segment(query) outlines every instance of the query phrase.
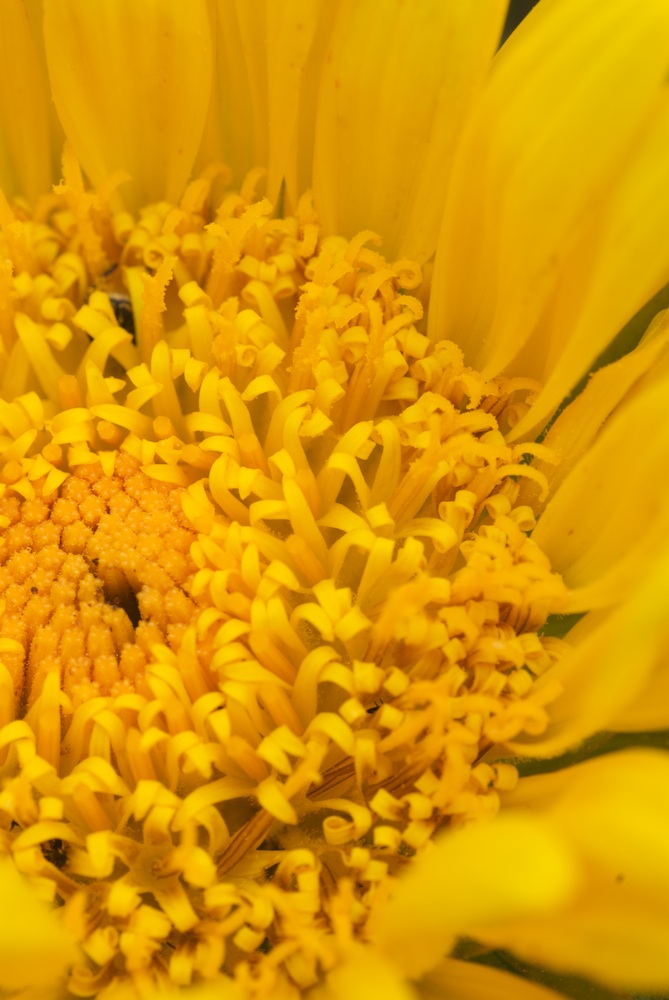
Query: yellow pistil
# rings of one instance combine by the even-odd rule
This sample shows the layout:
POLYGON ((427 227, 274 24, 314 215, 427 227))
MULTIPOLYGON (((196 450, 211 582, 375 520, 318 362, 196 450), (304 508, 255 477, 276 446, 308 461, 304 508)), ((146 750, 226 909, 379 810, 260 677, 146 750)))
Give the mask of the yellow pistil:
POLYGON ((292 218, 276 219, 248 181, 241 194, 228 194, 209 223, 210 173, 188 189, 180 205, 150 205, 135 219, 85 192, 75 163, 67 160, 64 184, 35 217, 6 208, 4 254, 16 264, 10 285, 15 324, 3 324, 5 360, 0 403, 0 681, 3 686, 0 813, 4 851, 60 905, 64 920, 82 946, 68 986, 82 996, 129 978, 140 991, 167 980, 182 985, 226 971, 263 997, 286 981, 306 988, 337 963, 352 939, 363 937, 371 903, 439 830, 495 814, 517 771, 488 751, 546 727, 555 690, 534 683, 560 654, 560 643, 540 634, 548 616, 563 609, 567 590, 531 537, 534 515, 517 501, 523 476, 544 484, 530 458, 552 459, 546 448, 505 440, 538 386, 528 380, 481 379, 453 343, 429 341, 424 331, 420 269, 410 261, 386 262, 368 232, 351 241, 321 234, 308 196, 292 218))

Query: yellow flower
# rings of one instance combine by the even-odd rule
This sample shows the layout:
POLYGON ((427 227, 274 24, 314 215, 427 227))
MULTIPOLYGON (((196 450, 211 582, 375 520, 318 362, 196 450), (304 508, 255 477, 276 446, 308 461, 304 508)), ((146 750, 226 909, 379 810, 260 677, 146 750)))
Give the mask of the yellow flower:
POLYGON ((4 0, 0 8, 0 228, 0 802, 1 988, 26 999, 51 997, 334 998, 550 998, 569 974, 615 989, 669 990, 669 754, 637 747, 588 759, 603 731, 642 733, 669 727, 666 603, 669 545, 666 315, 659 313, 638 345, 632 334, 566 407, 562 405, 608 344, 669 278, 669 7, 665 0, 543 0, 497 54, 504 0, 43 0, 4 0))

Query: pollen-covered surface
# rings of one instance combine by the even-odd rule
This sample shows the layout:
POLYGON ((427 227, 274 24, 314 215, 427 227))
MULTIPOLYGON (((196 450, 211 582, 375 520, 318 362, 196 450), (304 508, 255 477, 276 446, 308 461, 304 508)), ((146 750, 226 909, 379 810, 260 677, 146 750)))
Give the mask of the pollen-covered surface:
POLYGON ((103 198, 84 191, 76 165, 65 159, 65 184, 31 213, 20 203, 4 210, 3 344, 0 422, 2 547, 0 641, 2 691, 0 842, 81 941, 81 961, 70 970, 69 989, 76 996, 97 995, 128 979, 141 994, 166 981, 182 985, 229 973, 253 994, 309 987, 338 962, 352 938, 364 939, 369 912, 382 903, 391 881, 440 829, 491 816, 517 775, 512 765, 486 762, 488 750, 546 727, 552 688, 534 684, 560 654, 559 642, 539 635, 548 615, 562 608, 566 589, 532 539, 533 514, 516 503, 521 476, 541 477, 530 464, 541 445, 507 445, 504 432, 518 420, 535 385, 527 380, 482 382, 451 342, 432 343, 424 336, 421 273, 410 261, 384 261, 368 232, 351 241, 323 235, 306 196, 292 218, 276 219, 268 202, 254 197, 252 177, 241 194, 228 194, 209 222, 210 175, 192 184, 179 206, 151 205, 138 218, 110 213, 103 198))
POLYGON ((115 457, 113 475, 105 476, 98 464, 79 466, 56 492, 25 499, 9 490, 0 500, 0 515, 4 526, 0 540, 0 599, 3 603, 0 638, 17 642, 14 652, 6 648, 2 661, 11 673, 18 703, 28 708, 39 694, 45 677, 51 673, 60 675, 60 686, 75 707, 97 695, 116 695, 138 691, 148 695, 145 672, 152 644, 161 642, 177 650, 187 624, 192 621, 198 609, 186 592, 196 569, 188 551, 196 535, 182 511, 180 489, 148 479, 132 456, 121 454, 115 457))

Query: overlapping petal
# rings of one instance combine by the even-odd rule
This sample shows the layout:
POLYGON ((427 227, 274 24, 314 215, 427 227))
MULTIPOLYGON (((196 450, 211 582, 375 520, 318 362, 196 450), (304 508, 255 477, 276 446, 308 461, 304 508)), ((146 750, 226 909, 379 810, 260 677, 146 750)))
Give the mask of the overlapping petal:
MULTIPOLYGON (((507 948, 536 963, 570 973, 594 977, 614 988, 666 989, 669 982, 669 957, 665 946, 669 929, 669 755, 659 751, 631 750, 590 761, 573 768, 521 780, 516 790, 505 796, 505 805, 518 808, 482 827, 472 827, 442 838, 414 864, 381 912, 376 925, 378 944, 399 968, 415 977, 437 967, 456 927, 493 948, 507 948)), ((467 978, 476 984, 477 972, 465 974, 463 996, 486 996, 486 974, 480 974, 482 994, 475 994, 467 978)), ((456 977, 453 965, 445 969, 456 977)))
POLYGON ((329 26, 337 5, 315 0, 286 4, 263 0, 244 1, 218 0, 209 6, 216 52, 214 81, 206 128, 197 163, 206 168, 212 161, 223 161, 231 168, 236 183, 240 185, 248 171, 263 167, 267 172, 267 194, 276 203, 284 183, 288 199, 294 208, 300 194, 311 182, 311 154, 317 85, 329 26))
POLYGON ((580 876, 578 866, 555 832, 541 820, 509 811, 488 823, 472 825, 437 840, 413 865, 397 886, 391 900, 381 906, 372 926, 379 946, 409 977, 420 976, 434 967, 449 950, 458 934, 467 934, 474 926, 513 919, 532 918, 549 912, 568 901, 576 890, 580 876))
POLYGON ((657 379, 621 407, 563 481, 543 512, 533 536, 572 589, 568 611, 578 612, 619 602, 646 571, 653 553, 669 540, 669 511, 665 502, 666 485, 661 471, 669 467, 669 427, 665 418, 669 377, 657 379))
POLYGON ((462 343, 469 361, 491 375, 507 368, 550 381, 518 430, 519 434, 545 419, 612 336, 665 280, 669 265, 664 235, 669 217, 669 201, 662 181, 669 149, 664 83, 669 63, 669 10, 663 0, 654 0, 640 7, 631 0, 601 4, 596 0, 541 3, 500 52, 488 87, 463 139, 452 179, 438 248, 429 327, 435 340, 446 335, 462 343), (625 271, 624 291, 620 283, 621 268, 625 271))
POLYGON ((560 460, 554 461, 538 458, 533 465, 546 476, 547 491, 541 498, 538 484, 528 480, 521 485, 521 497, 538 513, 542 512, 547 502, 577 463, 594 444, 600 432, 616 408, 650 381, 655 382, 662 377, 669 360, 669 312, 665 310, 655 316, 641 342, 636 348, 612 363, 601 368, 591 376, 586 386, 564 409, 551 426, 542 443, 560 460))
POLYGON ((652 730, 669 726, 669 707, 665 695, 668 683, 667 652, 669 636, 667 627, 666 596, 669 579, 669 554, 666 550, 653 562, 649 561, 647 575, 624 603, 610 611, 593 612, 581 620, 566 636, 572 651, 566 652, 550 673, 539 679, 538 690, 552 691, 548 726, 539 736, 509 741, 509 749, 521 756, 550 757, 576 746, 586 738, 604 729, 652 730), (556 684, 560 693, 555 697, 556 684))
POLYGON ((50 988, 57 988, 59 979, 65 975, 66 968, 78 957, 73 938, 44 903, 40 901, 10 861, 5 857, 0 863, 0 991, 32 990, 45 992, 50 988))
POLYGON ((52 119, 49 86, 41 48, 39 11, 20 0, 7 0, 0 9, 0 62, 2 69, 0 76, 0 187, 7 197, 22 194, 33 200, 49 191, 52 180, 52 154, 60 152, 52 149, 52 119))
POLYGON ((558 1000, 558 995, 554 991, 498 969, 469 962, 446 959, 435 969, 431 971, 419 985, 420 994, 423 1000, 558 1000))
POLYGON ((661 319, 653 337, 635 353, 597 374, 583 396, 562 414, 552 431, 552 443, 564 446, 567 472, 543 512, 533 536, 571 587, 565 611, 587 613, 565 637, 571 648, 539 683, 540 688, 559 683, 562 692, 551 704, 549 727, 538 738, 511 743, 513 750, 547 757, 560 752, 602 729, 654 729, 668 725, 666 653, 669 639, 665 598, 669 584, 669 522, 664 471, 669 465, 669 440, 665 415, 668 384, 664 358, 649 371, 648 363, 664 349, 661 319), (596 437, 595 429, 626 388, 630 391, 596 437), (573 455, 582 456, 572 465, 573 455))
POLYGON ((669 929, 669 753, 640 749, 611 754, 556 773, 524 779, 509 797, 509 802, 542 813, 579 860, 583 874, 580 891, 563 907, 546 916, 529 921, 508 921, 505 926, 489 927, 479 935, 484 941, 514 950, 534 962, 597 979, 616 988, 663 992, 669 987, 669 953, 666 947, 669 929))
POLYGON ((56 107, 67 138, 93 185, 103 185, 116 171, 125 171, 132 180, 123 190, 124 202, 130 206, 166 199, 178 200, 185 186, 202 136, 209 100, 212 75, 212 49, 206 0, 194 0, 186 6, 178 0, 97 0, 93 5, 85 0, 44 0, 44 27, 49 77, 56 107))
POLYGON ((391 959, 385 958, 369 949, 356 949, 328 979, 326 986, 313 992, 313 1000, 366 1000, 370 997, 383 996, 385 1000, 476 1000, 560 1000, 559 995, 548 989, 497 969, 447 958, 421 979, 410 983, 391 959))
POLYGON ((398 0, 389 0, 381 8, 376 0, 344 0, 340 3, 325 57, 317 104, 314 155, 314 189, 317 208, 328 231, 352 235, 367 228, 382 235, 386 256, 409 256, 422 262, 433 254, 453 156, 464 121, 484 82, 501 30, 506 0, 482 0, 478 2, 430 0, 411 5, 398 0))

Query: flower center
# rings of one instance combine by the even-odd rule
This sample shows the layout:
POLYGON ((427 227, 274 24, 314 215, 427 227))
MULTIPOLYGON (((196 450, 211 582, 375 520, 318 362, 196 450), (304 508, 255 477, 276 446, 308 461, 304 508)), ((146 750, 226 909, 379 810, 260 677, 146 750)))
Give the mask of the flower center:
MULTIPOLYGON (((9 491, 0 501, 0 515, 6 522, 0 549, 0 591, 5 602, 0 628, 2 637, 15 640, 20 647, 6 653, 4 661, 13 678, 18 700, 32 706, 47 675, 55 672, 74 707, 97 695, 118 695, 130 691, 150 694, 144 676, 152 644, 163 643, 178 649, 187 623, 194 619, 197 608, 186 592, 196 569, 188 553, 196 534, 181 510, 179 489, 147 479, 132 456, 120 454, 115 459, 113 475, 105 476, 99 464, 79 466, 58 491, 26 500, 9 491)), ((5 467, 5 479, 11 479, 13 469, 5 467)))
POLYGON ((135 220, 85 192, 76 166, 66 158, 63 187, 31 216, 20 204, 5 231, 5 310, 0 319, 6 362, 0 405, 2 550, 0 576, 0 681, 8 693, 0 738, 0 817, 17 866, 49 886, 82 939, 82 962, 72 970, 72 991, 85 996, 118 979, 185 983, 226 970, 262 994, 283 978, 306 988, 331 966, 385 894, 387 884, 439 829, 492 815, 517 774, 511 765, 486 761, 488 750, 546 727, 548 690, 534 685, 559 654, 559 644, 540 632, 549 614, 561 610, 566 589, 532 539, 533 512, 519 500, 522 479, 543 480, 530 463, 540 444, 509 445, 505 437, 537 385, 525 379, 483 381, 452 342, 430 343, 422 329, 425 290, 416 264, 383 260, 367 232, 350 241, 322 234, 307 196, 291 218, 277 219, 251 186, 227 196, 207 226, 211 174, 190 186, 179 206, 151 205, 135 220))

